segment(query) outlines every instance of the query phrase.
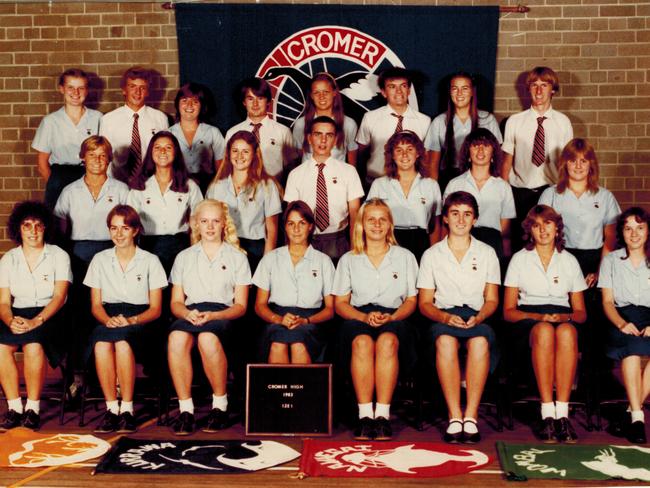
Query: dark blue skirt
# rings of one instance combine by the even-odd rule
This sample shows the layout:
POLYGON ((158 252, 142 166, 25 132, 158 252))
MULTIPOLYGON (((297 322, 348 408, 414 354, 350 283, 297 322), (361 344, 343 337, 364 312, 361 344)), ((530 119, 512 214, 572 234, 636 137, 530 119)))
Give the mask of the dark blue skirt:
MULTIPOLYGON (((65 346, 62 342, 61 325, 61 310, 58 313, 38 327, 28 332, 21 334, 16 334, 12 333, 8 326, 0 322, 0 344, 16 346, 21 346, 32 343, 37 343, 41 344, 51 366, 54 368, 58 366, 65 356, 65 346)), ((39 307, 17 308, 12 307, 13 315, 29 319, 33 319, 42 311, 44 307, 39 307)))
MULTIPOLYGON (((460 339, 463 343, 468 339, 476 337, 483 337, 488 341, 490 354, 490 372, 493 372, 499 360, 499 352, 495 332, 488 324, 482 323, 470 328, 462 328, 451 326, 440 322, 436 322, 429 325, 427 337, 428 345, 434 351, 437 338, 443 335, 448 335, 460 339)), ((444 311, 451 314, 460 316, 465 321, 479 312, 467 306, 462 307, 453 307, 448 309, 444 309, 444 311)))
MULTIPOLYGON (((178 319, 171 324, 169 331, 175 331, 175 330, 187 332, 195 336, 202 333, 212 333, 218 337, 222 343, 228 339, 230 335, 233 321, 229 320, 215 320, 209 321, 202 325, 197 326, 186 320, 182 319, 178 319)), ((190 305, 187 308, 191 310, 195 309, 201 312, 226 310, 229 307, 220 303, 203 302, 190 305)))
MULTIPOLYGON (((650 337, 635 336, 624 333, 614 326, 610 326, 608 333, 608 340, 606 353, 609 358, 616 360, 620 360, 629 356, 650 356, 650 337)), ((628 306, 617 308, 618 313, 627 321, 635 324, 640 331, 649 326, 650 326, 650 308, 641 306, 629 305, 628 306)))
MULTIPOLYGON (((293 329, 289 329, 281 324, 270 324, 266 326, 264 342, 265 360, 268 356, 272 342, 286 344, 301 343, 305 345, 313 362, 320 360, 324 345, 322 334, 319 333, 320 329, 323 324, 305 324, 293 329)), ((316 308, 282 307, 274 304, 270 304, 270 308, 277 314, 283 316, 288 313, 292 313, 301 317, 308 317, 317 313, 322 309, 316 308)))
MULTIPOLYGON (((355 338, 360 335, 367 335, 376 341, 381 334, 388 333, 392 333, 397 336, 399 343, 399 362, 401 372, 409 372, 413 367, 417 358, 416 345, 416 331, 409 321, 403 320, 389 322, 379 327, 373 327, 363 322, 356 320, 347 320, 341 323, 339 331, 340 359, 343 365, 349 365, 351 359, 352 343, 355 338)), ((393 313, 395 309, 369 304, 357 308, 360 312, 367 313, 374 311, 378 311, 384 313, 393 313)))
MULTIPOLYGON (((515 323, 511 329, 515 343, 518 348, 529 348, 530 346, 529 340, 531 329, 540 321, 532 319, 524 319, 515 323)), ((545 314, 562 313, 571 313, 572 309, 569 307, 547 304, 543 305, 522 305, 518 306, 519 310, 526 312, 545 314)), ((580 332, 579 324, 573 322, 569 322, 580 332)), ((553 323, 552 326, 557 327, 561 323, 553 323)))
MULTIPOLYGON (((94 350, 94 347, 97 342, 104 342, 115 343, 120 341, 124 341, 128 342, 131 348, 135 351, 144 347, 144 343, 151 332, 152 326, 155 322, 148 324, 138 324, 121 327, 110 328, 98 322, 91 333, 89 348, 86 352, 86 359, 88 359, 94 350)), ((128 318, 143 312, 149 308, 149 305, 138 305, 126 303, 107 303, 103 305, 106 312, 110 317, 116 316, 121 314, 128 318)))

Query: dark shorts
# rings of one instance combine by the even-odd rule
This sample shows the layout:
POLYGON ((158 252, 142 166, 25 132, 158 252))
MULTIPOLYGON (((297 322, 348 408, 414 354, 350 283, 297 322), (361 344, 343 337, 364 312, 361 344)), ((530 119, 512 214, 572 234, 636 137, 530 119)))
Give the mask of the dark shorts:
MULTIPOLYGON (((280 324, 266 324, 264 342, 265 360, 267 359, 270 349, 272 343, 292 344, 297 343, 301 343, 305 345, 312 361, 316 362, 322 359, 321 355, 324 347, 324 341, 319 329, 326 324, 313 324, 309 323, 293 329, 289 329, 280 324)), ((301 317, 308 317, 317 313, 322 309, 316 308, 282 307, 271 303, 269 306, 276 314, 283 316, 288 313, 292 313, 301 317)))
POLYGON ((190 246, 190 238, 188 233, 180 233, 172 235, 163 235, 147 236, 143 235, 141 239, 141 247, 146 250, 158 256, 163 267, 167 275, 169 275, 175 259, 178 253, 190 246))
MULTIPOLYGON (((429 324, 425 339, 427 342, 427 346, 431 348, 432 352, 435 352, 435 344, 438 337, 445 335, 451 336, 461 340, 464 344, 469 339, 476 337, 484 337, 488 342, 490 354, 490 372, 494 371, 499 359, 499 354, 495 332, 489 325, 482 323, 470 328, 465 329, 444 324, 439 322, 429 324)), ((444 311, 451 314, 460 316, 463 320, 467 320, 472 316, 476 315, 479 312, 469 307, 465 306, 463 307, 453 307, 448 309, 444 309, 444 311)))
MULTIPOLYGON (((152 346, 150 339, 152 335, 155 322, 148 324, 138 324, 121 327, 110 328, 105 325, 98 322, 91 333, 89 348, 86 353, 86 359, 88 359, 93 351, 96 343, 101 342, 115 343, 122 341, 126 341, 134 352, 139 351, 152 346)), ((143 312, 149 308, 149 305, 137 305, 125 303, 107 303, 103 305, 105 310, 109 317, 117 316, 121 314, 128 318, 143 312)))
MULTIPOLYGON (((622 332, 613 325, 609 327, 606 354, 610 359, 619 360, 629 356, 650 356, 650 337, 633 336, 622 332)), ((641 306, 629 305, 628 306, 617 308, 618 313, 627 321, 635 324, 640 331, 650 326, 650 308, 641 306)))
POLYGON ((349 235, 349 229, 345 229, 337 232, 325 234, 314 234, 311 245, 315 249, 322 252, 330 257, 335 265, 336 265, 341 256, 350 250, 349 235))
MULTIPOLYGON (((397 336, 399 343, 399 363, 401 372, 410 372, 415 364, 417 357, 415 345, 416 343, 416 331, 409 321, 403 320, 389 322, 379 327, 373 327, 363 322, 356 320, 346 320, 341 325, 339 330, 340 360, 343 365, 349 365, 351 359, 352 343, 355 338, 360 335, 366 335, 371 337, 375 342, 383 333, 392 333, 397 336)), ((396 310, 371 304, 356 308, 361 312, 366 313, 373 311, 379 311, 385 313, 392 313, 396 310)))
POLYGON ((430 246, 429 236, 426 230, 421 228, 413 229, 403 229, 395 228, 394 231, 395 237, 399 245, 407 249, 413 253, 418 261, 419 262, 423 254, 430 246))
MULTIPOLYGON (((188 321, 183 319, 178 319, 169 326, 169 331, 180 331, 187 332, 197 337, 200 333, 211 333, 217 336, 222 343, 228 341, 232 327, 232 320, 215 320, 209 321, 200 326, 194 325, 188 321)), ((190 310, 197 310, 201 312, 216 311, 226 310, 228 306, 218 303, 202 302, 186 306, 190 310)))
MULTIPOLYGON (((512 325, 511 329, 513 337, 516 346, 519 351, 523 348, 530 348, 530 333, 534 326, 540 321, 532 319, 525 319, 519 321, 512 325)), ((571 308, 562 306, 552 305, 547 304, 545 305, 522 305, 518 306, 519 310, 526 312, 546 314, 559 313, 571 313, 571 308)), ((573 322, 569 322, 580 332, 579 324, 573 322)), ((557 327, 561 323, 553 323, 552 326, 557 327)))
MULTIPOLYGON (((32 343, 38 343, 42 345, 49 362, 52 367, 57 367, 63 359, 65 355, 65 346, 62 341, 63 337, 61 333, 62 311, 60 311, 40 326, 30 331, 23 334, 14 334, 4 323, 0 323, 0 344, 4 344, 14 346, 22 346, 32 343)), ((39 307, 17 308, 12 307, 12 311, 14 315, 29 319, 36 317, 45 307, 39 307)))

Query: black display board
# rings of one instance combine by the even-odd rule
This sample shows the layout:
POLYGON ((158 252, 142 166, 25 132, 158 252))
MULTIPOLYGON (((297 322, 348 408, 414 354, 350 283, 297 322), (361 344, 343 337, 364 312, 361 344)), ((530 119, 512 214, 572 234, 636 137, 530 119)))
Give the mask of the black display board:
POLYGON ((332 425, 332 366, 328 364, 304 365, 286 365, 248 364, 247 369, 246 410, 246 435, 293 435, 326 436, 331 435, 332 425))

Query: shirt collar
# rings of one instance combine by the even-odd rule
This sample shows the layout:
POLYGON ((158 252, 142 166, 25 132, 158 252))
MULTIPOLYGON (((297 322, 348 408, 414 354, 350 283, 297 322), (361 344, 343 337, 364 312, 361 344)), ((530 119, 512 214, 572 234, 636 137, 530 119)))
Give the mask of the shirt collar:
MULTIPOLYGON (((267 114, 259 123, 263 125, 262 126, 266 125, 267 123, 270 120, 267 114)), ((252 124, 256 124, 248 117, 248 115, 245 122, 248 127, 252 127, 251 123, 252 124)))
POLYGON ((529 110, 532 115, 537 119, 539 117, 545 117, 548 119, 552 119, 553 117, 554 111, 551 105, 548 110, 543 114, 539 114, 536 110, 534 110, 532 106, 531 106, 529 110))

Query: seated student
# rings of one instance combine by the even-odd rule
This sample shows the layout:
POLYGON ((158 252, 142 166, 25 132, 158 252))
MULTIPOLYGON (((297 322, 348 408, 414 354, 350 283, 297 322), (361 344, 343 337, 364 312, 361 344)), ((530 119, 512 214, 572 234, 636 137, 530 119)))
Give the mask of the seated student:
POLYGON ((335 120, 337 126, 336 143, 332 150, 332 157, 341 161, 345 161, 354 166, 356 165, 357 151, 358 146, 355 140, 357 132, 357 125, 355 121, 344 114, 343 101, 336 80, 330 73, 322 72, 313 76, 311 83, 311 91, 305 102, 304 114, 295 121, 293 127, 293 137, 296 147, 301 148, 303 153, 303 161, 309 160, 311 157, 309 144, 306 129, 315 117, 326 116, 335 120))
POLYGON ((380 199, 369 199, 360 209, 354 224, 353 249, 341 258, 336 271, 333 288, 336 313, 346 321, 340 326, 341 364, 350 364, 353 384, 359 408, 359 422, 354 432, 355 440, 388 440, 393 436, 390 421, 390 404, 400 368, 409 370, 415 359, 413 331, 406 320, 416 309, 416 297, 417 261, 411 252, 396 245, 393 230, 392 215, 388 206, 380 199), (373 410, 373 397, 376 393, 376 405, 373 410))
POLYGON ((272 100, 271 88, 268 82, 260 78, 250 78, 240 83, 240 100, 246 111, 247 116, 244 121, 232 127, 227 131, 225 139, 227 141, 237 132, 242 130, 252 132, 258 140, 260 145, 264 167, 267 173, 283 183, 285 175, 284 170, 291 162, 294 156, 293 141, 290 129, 284 125, 268 117, 267 113, 268 105, 272 100))
POLYGON ((443 440, 452 443, 458 442, 475 443, 481 439, 477 424, 479 404, 489 370, 493 370, 496 365, 496 338, 493 330, 484 322, 495 312, 498 305, 498 288, 500 284, 499 264, 495 251, 488 245, 472 237, 470 232, 479 215, 479 205, 470 193, 459 191, 450 194, 445 200, 442 215, 448 234, 444 239, 427 250, 422 257, 417 284, 419 291, 419 308, 422 314, 433 322, 428 328, 428 335, 436 352, 436 368, 448 408, 449 422, 443 440), (458 349, 461 342, 465 342, 467 349, 466 369, 467 401, 464 416, 461 407, 461 370, 458 358, 458 349))
POLYGON ((332 285, 335 270, 330 258, 326 255, 312 248, 310 243, 315 227, 313 214, 307 203, 300 201, 293 201, 288 204, 283 216, 285 224, 285 239, 288 244, 269 253, 262 259, 253 277, 253 283, 257 288, 255 311, 260 318, 269 324, 266 330, 265 351, 269 363, 280 363, 309 364, 319 357, 323 347, 323 340, 318 324, 331 320, 334 314, 334 299, 332 295, 332 285))
POLYGON ((331 157, 331 151, 334 146, 337 129, 334 119, 322 116, 313 119, 307 129, 312 156, 310 161, 306 161, 290 172, 284 197, 285 202, 301 200, 308 204, 314 213, 316 227, 312 244, 314 248, 328 255, 335 262, 350 249, 349 241, 354 227, 348 223, 354 222, 360 203, 360 199, 364 194, 358 174, 354 167, 331 157))
POLYGON ((425 153, 423 143, 413 131, 403 131, 391 135, 385 147, 385 175, 374 180, 368 194, 368 198, 380 198, 390 207, 395 225, 395 236, 399 245, 410 250, 419 261, 426 248, 437 241, 440 231, 441 193, 437 182, 428 176, 425 166, 425 153))
POLYGON ((513 255, 506 273, 504 303, 504 320, 514 323, 512 332, 516 342, 516 350, 523 350, 528 344, 532 350, 532 362, 541 399, 541 422, 535 429, 535 434, 544 443, 564 442, 575 443, 578 437, 568 418, 568 405, 576 371, 578 354, 578 326, 587 320, 583 292, 587 287, 578 263, 574 256, 564 250, 563 220, 561 216, 550 207, 538 204, 530 210, 523 223, 525 247, 513 255), (556 401, 553 401, 554 384, 556 401))
POLYGON ((203 193, 219 167, 224 154, 225 141, 218 128, 206 123, 211 114, 205 87, 195 83, 185 83, 178 91, 174 101, 174 105, 176 112, 176 123, 168 129, 178 139, 186 166, 190 177, 197 181, 203 193))
POLYGON ((429 165, 431 173, 431 177, 437 179, 442 189, 446 191, 446 186, 449 181, 463 173, 466 161, 462 159, 460 149, 463 145, 465 138, 472 132, 479 128, 484 128, 494 135, 500 145, 503 141, 497 120, 491 113, 478 109, 477 88, 472 75, 464 72, 456 72, 449 80, 449 96, 447 110, 434 118, 427 133, 424 144, 428 152, 429 165))
POLYGON ((94 352, 97 374, 106 402, 107 411, 95 429, 94 433, 108 433, 112 432, 131 433, 138 429, 133 412, 133 400, 135 381, 135 358, 134 349, 144 350, 152 328, 144 326, 158 319, 161 313, 162 289, 167 286, 167 279, 158 257, 138 247, 137 240, 143 232, 142 222, 136 211, 128 205, 118 205, 107 215, 107 224, 114 247, 97 253, 91 262, 83 283, 91 289, 91 311, 97 323, 91 334, 91 347, 94 352), (118 403, 117 393, 118 380, 121 393, 121 404, 118 403))
POLYGON ((480 215, 472 231, 473 236, 493 247, 499 258, 510 255, 510 227, 511 221, 516 215, 512 190, 509 184, 500 177, 500 167, 503 155, 497 139, 491 132, 484 128, 478 128, 470 133, 466 138, 460 150, 460 159, 464 173, 452 179, 446 187, 443 200, 450 194, 457 191, 466 191, 475 197, 479 206, 480 215))
POLYGON ((73 68, 65 71, 59 76, 58 88, 63 97, 64 104, 62 108, 44 117, 38 127, 31 147, 38 152, 37 159, 38 171, 40 175, 46 182, 45 195, 45 202, 49 209, 53 209, 61 192, 66 185, 83 176, 84 171, 79 154, 79 149, 83 140, 89 136, 98 134, 100 128, 101 112, 88 108, 84 104, 88 94, 89 76, 82 70, 73 68))
POLYGON ((130 192, 127 197, 127 203, 137 211, 142 221, 145 235, 142 241, 142 247, 157 255, 168 274, 177 254, 189 245, 189 216, 192 210, 203 198, 199 187, 188 175, 178 141, 174 135, 167 131, 160 131, 152 137, 142 165, 139 170, 129 181, 130 192))
POLYGON ((359 159, 367 162, 365 166, 366 183, 370 185, 375 178, 384 175, 385 158, 384 153, 385 144, 393 133, 409 130, 415 132, 420 139, 424 140, 431 121, 430 117, 416 110, 408 104, 412 86, 412 72, 400 67, 394 67, 383 70, 378 79, 378 83, 382 96, 386 99, 387 105, 366 113, 363 118, 356 139, 359 146, 359 159))
POLYGON ((629 409, 607 429, 610 433, 626 437, 632 443, 646 443, 646 438, 643 406, 650 393, 650 363, 647 358, 650 354, 650 241, 649 237, 650 214, 639 207, 630 207, 619 216, 616 223, 616 232, 619 243, 622 247, 605 256, 600 267, 598 287, 602 289, 603 308, 607 317, 611 322, 607 351, 607 355, 612 359, 621 361, 623 379, 629 402, 629 409))
POLYGON ((6 252, 0 261, 0 359, 0 383, 9 407, 0 425, 0 432, 22 425, 33 430, 40 429, 40 397, 47 367, 46 357, 54 368, 62 358, 56 344, 63 331, 57 313, 65 303, 69 284, 72 280, 69 257, 66 252, 54 245, 46 244, 46 234, 51 234, 51 214, 43 203, 27 201, 15 205, 8 220, 7 227, 8 236, 19 246, 6 252), (23 352, 23 368, 27 393, 27 398, 24 410, 19 390, 19 372, 15 354, 21 347, 23 352))
POLYGON ((282 211, 279 185, 265 171, 258 142, 254 135, 247 131, 237 131, 228 141, 224 160, 207 192, 206 197, 224 202, 228 206, 230 215, 234 221, 239 239, 239 244, 246 253, 253 272, 262 256, 276 247, 278 230, 278 215, 282 211))
POLYGON ((195 430, 194 407, 191 395, 192 373, 191 349, 197 343, 204 370, 213 391, 212 408, 202 428, 203 432, 215 432, 226 427, 228 419, 227 409, 228 405, 226 390, 228 362, 225 350, 234 320, 243 316, 246 310, 251 274, 245 254, 239 247, 236 230, 226 205, 215 200, 207 199, 196 206, 191 217, 192 238, 193 246, 179 253, 175 261, 170 278, 172 285, 171 311, 177 319, 171 326, 168 341, 168 358, 171 376, 179 399, 180 414, 172 428, 176 435, 189 435, 195 430))

